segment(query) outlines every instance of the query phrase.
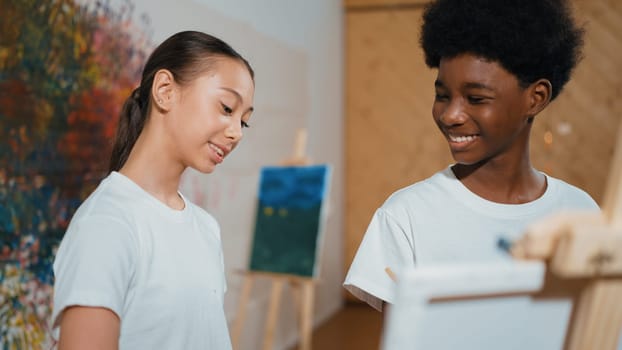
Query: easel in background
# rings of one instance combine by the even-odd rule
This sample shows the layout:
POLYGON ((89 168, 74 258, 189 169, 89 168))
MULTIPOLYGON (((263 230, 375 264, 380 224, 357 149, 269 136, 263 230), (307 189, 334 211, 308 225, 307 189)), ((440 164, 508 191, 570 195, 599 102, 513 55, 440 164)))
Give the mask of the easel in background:
POLYGON ((569 213, 557 215, 532 226, 521 240, 517 241, 512 248, 512 253, 516 258, 548 260, 548 270, 560 279, 579 281, 581 285, 578 301, 574 305, 573 315, 566 339, 566 350, 598 349, 603 350, 616 350, 622 327, 622 124, 618 133, 617 147, 614 155, 601 213, 569 213))
MULTIPOLYGON (((276 325, 283 288, 286 283, 290 286, 298 314, 300 335, 299 350, 311 350, 314 298, 315 290, 315 279, 311 277, 305 277, 287 274, 252 271, 244 271, 244 280, 237 312, 232 331, 232 344, 234 350, 238 350, 240 345, 240 338, 253 284, 256 278, 267 278, 271 280, 272 286, 263 342, 262 350, 271 350, 273 346, 276 325)), ((302 129, 297 131, 293 156, 283 161, 280 165, 287 166, 305 166, 311 163, 310 159, 305 156, 306 141, 307 137, 306 130, 302 129)))

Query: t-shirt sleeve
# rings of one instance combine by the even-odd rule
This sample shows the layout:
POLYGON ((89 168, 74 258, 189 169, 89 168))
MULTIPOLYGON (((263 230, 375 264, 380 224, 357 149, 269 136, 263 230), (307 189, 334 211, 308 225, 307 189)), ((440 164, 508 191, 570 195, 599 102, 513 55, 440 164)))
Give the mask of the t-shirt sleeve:
POLYGON ((366 302, 381 312, 384 301, 390 303, 394 302, 395 286, 396 282, 390 277, 386 270, 388 268, 398 276, 402 270, 414 266, 413 246, 406 231, 381 207, 375 213, 370 223, 349 270, 344 283, 344 287, 357 297, 366 302))
POLYGON ((217 232, 219 246, 220 262, 222 274, 221 275, 222 277, 223 295, 226 294, 227 290, 227 283, 225 269, 225 262, 224 257, 220 232, 220 227, 218 223, 214 220, 215 225, 217 232))
POLYGON ((138 249, 133 235, 129 226, 114 218, 103 216, 88 216, 71 223, 57 253, 53 266, 55 278, 54 291, 54 305, 52 318, 54 334, 58 338, 58 328, 64 310, 71 306, 83 306, 108 308, 121 317, 124 303, 134 272, 138 249))
POLYGON ((218 251, 220 263, 221 276, 222 282, 222 290, 223 296, 227 291, 227 283, 225 270, 225 262, 222 245, 222 240, 220 224, 216 220, 215 218, 203 209, 197 206, 202 218, 205 225, 205 232, 215 239, 218 245, 218 251))

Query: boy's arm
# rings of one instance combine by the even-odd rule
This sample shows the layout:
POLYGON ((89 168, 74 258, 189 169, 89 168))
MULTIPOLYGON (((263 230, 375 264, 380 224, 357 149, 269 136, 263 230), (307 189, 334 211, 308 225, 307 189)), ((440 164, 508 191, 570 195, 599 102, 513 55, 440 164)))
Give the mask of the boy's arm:
POLYGON ((384 302, 392 303, 394 299, 395 282, 393 272, 399 274, 405 267, 414 267, 413 245, 409 239, 411 235, 406 232, 393 217, 380 207, 376 212, 369 225, 362 242, 351 265, 343 286, 354 295, 376 309, 382 311, 384 302), (390 275, 387 271, 392 271, 390 275))

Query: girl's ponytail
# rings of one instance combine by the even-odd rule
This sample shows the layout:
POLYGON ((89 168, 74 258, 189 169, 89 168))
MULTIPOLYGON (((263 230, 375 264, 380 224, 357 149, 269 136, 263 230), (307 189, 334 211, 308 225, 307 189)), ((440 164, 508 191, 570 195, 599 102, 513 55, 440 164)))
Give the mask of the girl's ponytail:
POLYGON ((140 87, 137 87, 132 93, 125 102, 119 117, 118 126, 114 142, 109 168, 110 172, 119 170, 125 164, 132 149, 145 124, 147 103, 141 102, 140 87))

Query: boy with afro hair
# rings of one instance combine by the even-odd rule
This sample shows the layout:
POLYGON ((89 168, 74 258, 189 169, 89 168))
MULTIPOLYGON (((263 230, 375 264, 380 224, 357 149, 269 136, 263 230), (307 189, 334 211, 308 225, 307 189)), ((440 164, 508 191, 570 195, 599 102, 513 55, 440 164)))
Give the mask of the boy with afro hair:
POLYGON ((564 209, 598 210, 597 204, 586 192, 534 169, 529 158, 529 138, 532 125, 537 115, 562 91, 581 55, 583 31, 573 20, 569 3, 562 0, 438 0, 430 3, 424 10, 420 41, 427 66, 438 69, 432 113, 434 120, 447 141, 455 163, 429 178, 393 193, 375 213, 349 270, 343 287, 381 311, 384 302, 393 303, 395 283, 386 271, 388 267, 398 275, 403 269, 437 264, 471 262, 503 262, 512 259, 497 247, 498 238, 517 239, 527 225, 543 217, 564 209))

